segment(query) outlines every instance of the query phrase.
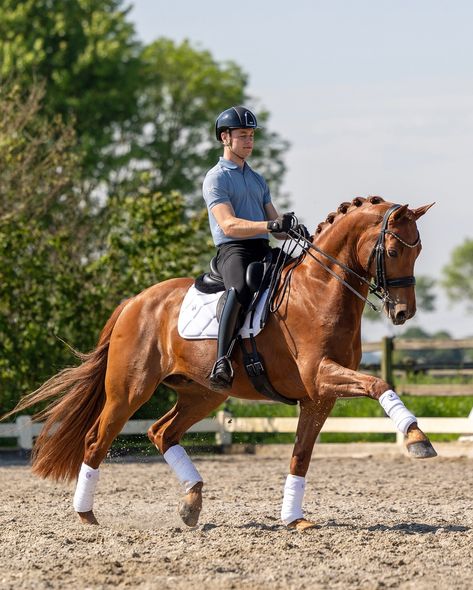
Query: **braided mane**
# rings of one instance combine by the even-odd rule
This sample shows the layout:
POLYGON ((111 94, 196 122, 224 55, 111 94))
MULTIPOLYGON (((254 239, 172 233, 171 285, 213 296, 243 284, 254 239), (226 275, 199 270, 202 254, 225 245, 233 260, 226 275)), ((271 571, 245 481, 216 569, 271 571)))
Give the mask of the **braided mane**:
POLYGON ((368 196, 367 198, 361 197, 356 197, 350 202, 342 202, 338 207, 336 212, 332 212, 328 214, 326 220, 318 224, 318 225, 315 231, 315 236, 319 235, 328 227, 337 221, 340 217, 353 210, 366 204, 378 204, 386 202, 381 196, 368 196))

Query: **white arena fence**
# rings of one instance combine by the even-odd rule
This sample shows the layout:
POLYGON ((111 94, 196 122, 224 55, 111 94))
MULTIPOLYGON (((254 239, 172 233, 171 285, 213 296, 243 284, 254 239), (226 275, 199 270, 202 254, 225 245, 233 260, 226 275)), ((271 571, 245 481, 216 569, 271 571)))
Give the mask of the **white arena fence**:
MULTIPOLYGON (((219 411, 214 418, 207 418, 195 424, 189 431, 193 433, 215 433, 215 441, 217 445, 227 446, 232 444, 232 433, 296 433, 298 418, 294 417, 235 417, 225 411, 219 411)), ((403 442, 403 435, 397 432, 392 421, 386 417, 328 417, 322 429, 322 433, 396 433, 398 445, 403 442)), ((419 426, 426 434, 439 434, 443 433, 464 435, 470 437, 473 433, 473 408, 468 417, 463 418, 455 417, 422 417, 418 419, 419 426)), ((34 438, 41 431, 42 423, 34 423, 30 416, 22 415, 17 417, 15 422, 0 424, 0 438, 16 438, 18 447, 25 451, 32 450, 34 438)), ((121 431, 122 435, 145 434, 155 420, 129 420, 121 431)))

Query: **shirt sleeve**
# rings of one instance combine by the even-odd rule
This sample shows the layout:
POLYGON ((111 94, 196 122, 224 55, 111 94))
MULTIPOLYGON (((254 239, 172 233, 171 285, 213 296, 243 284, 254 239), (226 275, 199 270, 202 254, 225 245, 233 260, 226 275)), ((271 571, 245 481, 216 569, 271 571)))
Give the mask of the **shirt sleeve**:
POLYGON ((223 174, 217 174, 209 174, 205 177, 203 185, 203 197, 208 208, 210 210, 216 205, 222 203, 231 202, 228 188, 228 184, 223 174))
POLYGON ((264 186, 263 201, 263 205, 265 205, 272 202, 272 200, 269 188, 265 181, 264 182, 264 186))

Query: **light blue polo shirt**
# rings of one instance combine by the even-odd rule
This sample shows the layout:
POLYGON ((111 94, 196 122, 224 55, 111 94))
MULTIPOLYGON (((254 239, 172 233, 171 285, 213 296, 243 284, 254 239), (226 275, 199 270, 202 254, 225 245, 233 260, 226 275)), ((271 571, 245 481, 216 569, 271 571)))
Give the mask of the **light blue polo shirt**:
MULTIPOLYGON (((269 189, 263 177, 257 173, 245 162, 242 168, 230 160, 220 157, 218 163, 206 174, 203 184, 203 194, 208 210, 210 228, 215 245, 218 246, 226 242, 234 241, 235 238, 227 237, 217 223, 211 211, 215 205, 228 202, 232 205, 236 217, 253 221, 263 221, 267 219, 264 206, 272 201, 269 189)), ((263 233, 248 239, 268 239, 268 233, 263 233)))

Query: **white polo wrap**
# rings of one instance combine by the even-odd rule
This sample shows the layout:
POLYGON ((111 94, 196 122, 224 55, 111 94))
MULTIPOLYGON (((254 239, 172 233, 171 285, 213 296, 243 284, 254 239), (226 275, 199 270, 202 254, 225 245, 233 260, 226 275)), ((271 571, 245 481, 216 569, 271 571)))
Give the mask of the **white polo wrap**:
POLYGON ((303 518, 302 504, 305 487, 305 478, 303 477, 289 474, 286 479, 284 490, 284 494, 281 514, 281 518, 284 524, 287 525, 296 520, 303 518))
POLYGON ((163 454, 163 457, 174 472, 187 493, 197 483, 203 481, 201 476, 190 459, 185 450, 181 445, 174 445, 163 454))
POLYGON ((388 390, 379 397, 379 402, 388 416, 393 420, 397 429, 405 435, 408 429, 412 424, 417 422, 416 417, 407 409, 402 401, 396 393, 392 390, 388 390))
POLYGON ((75 492, 73 500, 73 506, 76 512, 88 512, 92 510, 93 506, 94 496, 99 477, 99 469, 94 469, 88 466, 84 463, 82 463, 78 478, 75 492))

